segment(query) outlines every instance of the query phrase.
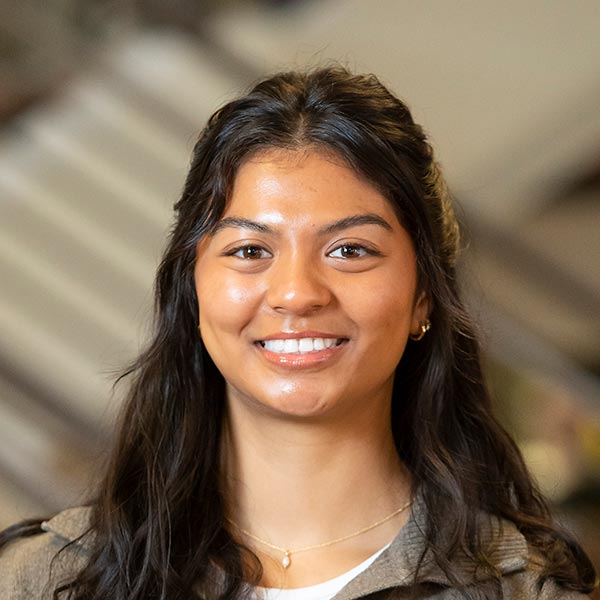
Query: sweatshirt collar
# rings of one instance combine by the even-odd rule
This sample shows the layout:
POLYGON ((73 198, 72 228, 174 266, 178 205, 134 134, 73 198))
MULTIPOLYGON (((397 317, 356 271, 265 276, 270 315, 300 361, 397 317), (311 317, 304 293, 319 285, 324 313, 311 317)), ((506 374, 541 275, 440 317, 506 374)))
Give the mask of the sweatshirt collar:
MULTIPOLYGON (((426 547, 425 531, 427 523, 427 517, 422 499, 418 496, 414 501, 409 519, 387 550, 383 552, 369 568, 354 579, 336 596, 334 600, 352 600, 382 590, 395 587, 409 586, 415 583, 415 573, 421 557, 426 547)), ((488 515, 482 519, 483 524, 480 534, 482 545, 486 548, 491 564, 503 575, 525 569, 528 563, 528 547, 524 537, 511 522, 488 515)), ((458 554, 451 559, 451 563, 461 581, 466 585, 490 578, 489 573, 476 565, 471 558, 463 554, 458 554)), ((437 565, 431 551, 427 550, 421 563, 416 583, 429 583, 444 586, 454 585, 437 565)))
POLYGON ((52 518, 41 523, 41 529, 45 531, 53 534, 65 542, 73 544, 87 549, 91 549, 92 539, 92 535, 85 535, 90 532, 91 514, 92 510, 91 507, 77 507, 64 510, 52 518))
MULTIPOLYGON (((426 547, 424 533, 428 521, 422 498, 417 497, 413 503, 409 519, 391 544, 374 562, 369 568, 354 579, 336 596, 334 600, 353 600, 384 589, 412 585, 420 557, 426 547)), ((482 544, 486 547, 491 564, 503 575, 524 569, 528 562, 528 550, 526 540, 513 523, 490 516, 480 532, 482 544)), ((93 541, 93 536, 85 534, 90 531, 91 507, 80 507, 66 510, 40 525, 42 529, 55 535, 65 541, 89 550, 93 541)), ((430 552, 426 552, 419 571, 417 583, 431 583, 446 586, 453 585, 436 564, 430 552)), ((456 572, 465 584, 474 583, 490 576, 478 568, 468 556, 458 555, 451 560, 456 572)))

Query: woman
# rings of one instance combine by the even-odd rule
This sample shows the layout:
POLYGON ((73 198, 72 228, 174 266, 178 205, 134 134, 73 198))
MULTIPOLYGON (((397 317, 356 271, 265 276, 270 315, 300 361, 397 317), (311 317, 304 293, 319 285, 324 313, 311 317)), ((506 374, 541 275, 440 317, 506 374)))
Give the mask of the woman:
POLYGON ((579 598, 594 588, 595 570, 577 543, 555 526, 512 441, 492 416, 473 327, 458 294, 455 267, 460 236, 444 183, 422 129, 414 123, 407 108, 372 76, 356 76, 338 67, 311 72, 278 74, 214 113, 197 143, 172 234, 156 280, 156 323, 153 341, 127 374, 132 380, 110 466, 92 506, 67 511, 46 522, 30 521, 5 532, 0 561, 0 591, 12 598, 128 599, 249 598, 579 598))

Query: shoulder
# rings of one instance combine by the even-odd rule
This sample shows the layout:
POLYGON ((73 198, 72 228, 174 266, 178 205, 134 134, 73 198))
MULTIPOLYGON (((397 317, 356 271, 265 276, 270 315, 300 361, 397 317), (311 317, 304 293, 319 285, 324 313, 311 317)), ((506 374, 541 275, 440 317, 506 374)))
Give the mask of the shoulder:
POLYGON ((539 571, 537 567, 525 569, 521 572, 512 574, 508 577, 504 577, 502 581, 502 598, 514 599, 517 600, 524 599, 547 600, 584 600, 589 598, 588 596, 579 592, 571 591, 562 587, 552 580, 547 580, 540 587, 540 578, 539 571))
POLYGON ((477 567, 469 570, 466 559, 462 564, 463 572, 471 582, 467 586, 473 593, 474 598, 500 598, 510 600, 583 600, 589 597, 579 592, 567 590, 551 579, 542 581, 545 560, 518 529, 515 524, 509 521, 489 516, 488 526, 483 528, 481 535, 487 550, 487 555, 499 576, 498 579, 492 578, 485 570, 481 572, 477 567))
POLYGON ((487 556, 498 575, 498 579, 491 578, 488 571, 468 566, 469 560, 473 566, 472 559, 458 560, 468 581, 472 580, 469 587, 474 591, 474 597, 491 598, 495 597, 513 600, 584 600, 586 595, 563 588, 552 579, 542 580, 545 560, 527 540, 514 523, 491 515, 486 515, 480 534, 487 556))
POLYGON ((519 599, 523 598, 541 600, 583 600, 590 597, 582 593, 565 589, 552 579, 542 580, 541 576, 544 565, 544 559, 535 548, 527 544, 527 561, 524 568, 516 570, 503 576, 501 583, 502 587, 503 598, 519 599))
MULTIPOLYGON (((541 580, 546 560, 533 545, 532 546, 523 534, 513 522, 485 513, 481 513, 479 535, 481 546, 497 578, 490 575, 490 571, 469 557, 458 553, 451 561, 468 586, 474 592, 474 597, 491 598, 495 597, 514 600, 581 600, 588 597, 584 594, 565 589, 551 579, 541 580)), ((449 584, 445 577, 438 572, 439 582, 449 584)))
POLYGON ((335 600, 351 600, 364 597, 366 593, 381 592, 381 597, 400 598, 411 592, 415 598, 429 598, 438 600, 453 600, 465 597, 466 591, 472 599, 490 600, 501 598, 505 600, 583 600, 588 596, 567 590, 550 580, 541 585, 543 562, 514 523, 489 515, 481 515, 480 541, 490 566, 484 566, 471 555, 458 551, 448 558, 454 579, 450 579, 445 570, 440 567, 425 539, 425 514, 418 506, 408 522, 387 550, 365 571, 349 584, 335 600), (463 582, 458 588, 455 580, 463 582))
POLYGON ((545 557, 540 554, 539 550, 530 544, 514 523, 494 517, 491 522, 498 524, 491 527, 492 532, 491 539, 498 551, 496 555, 499 559, 496 565, 500 567, 501 578, 502 598, 514 599, 559 600, 582 600, 589 597, 584 594, 566 589, 552 579, 541 580, 546 561, 545 557))
POLYGON ((17 538, 0 549, 0 598, 9 598, 13 600, 51 598, 53 585, 68 578, 82 568, 89 551, 89 536, 85 535, 89 531, 90 515, 90 508, 82 507, 63 511, 51 519, 41 524, 42 532, 26 537, 17 538))

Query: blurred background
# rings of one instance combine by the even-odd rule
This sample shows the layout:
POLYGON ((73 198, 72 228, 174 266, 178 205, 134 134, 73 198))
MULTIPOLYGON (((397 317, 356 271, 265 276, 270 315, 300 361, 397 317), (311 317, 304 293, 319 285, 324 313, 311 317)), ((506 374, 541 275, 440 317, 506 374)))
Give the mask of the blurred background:
POLYGON ((210 113, 267 72, 338 61, 359 72, 374 72, 411 106, 415 118, 428 130, 459 206, 468 242, 463 263, 467 293, 484 333, 487 367, 500 417, 520 444, 531 469, 565 521, 600 566, 600 391, 600 4, 595 0, 418 1, 380 0, 211 1, 207 0, 0 0, 0 527, 34 514, 46 515, 83 500, 111 438, 111 424, 124 392, 111 390, 115 370, 135 356, 144 340, 150 306, 152 280, 195 139, 210 113))

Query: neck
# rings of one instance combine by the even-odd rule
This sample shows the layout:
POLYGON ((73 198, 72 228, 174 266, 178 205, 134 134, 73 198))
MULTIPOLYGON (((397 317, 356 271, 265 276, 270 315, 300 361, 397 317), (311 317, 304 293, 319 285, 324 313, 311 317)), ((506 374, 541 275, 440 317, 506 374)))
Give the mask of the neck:
MULTIPOLYGON (((357 417, 337 418, 333 421, 282 418, 246 411, 242 406, 229 404, 226 429, 223 471, 225 475, 223 482, 229 518, 238 526, 271 543, 291 550, 322 543, 351 534, 384 518, 410 500, 410 479, 397 456, 390 426, 389 407, 379 412, 370 407, 357 417)), ((399 521, 392 519, 372 540, 391 539, 393 535, 381 538, 383 533, 398 531, 399 521)))

